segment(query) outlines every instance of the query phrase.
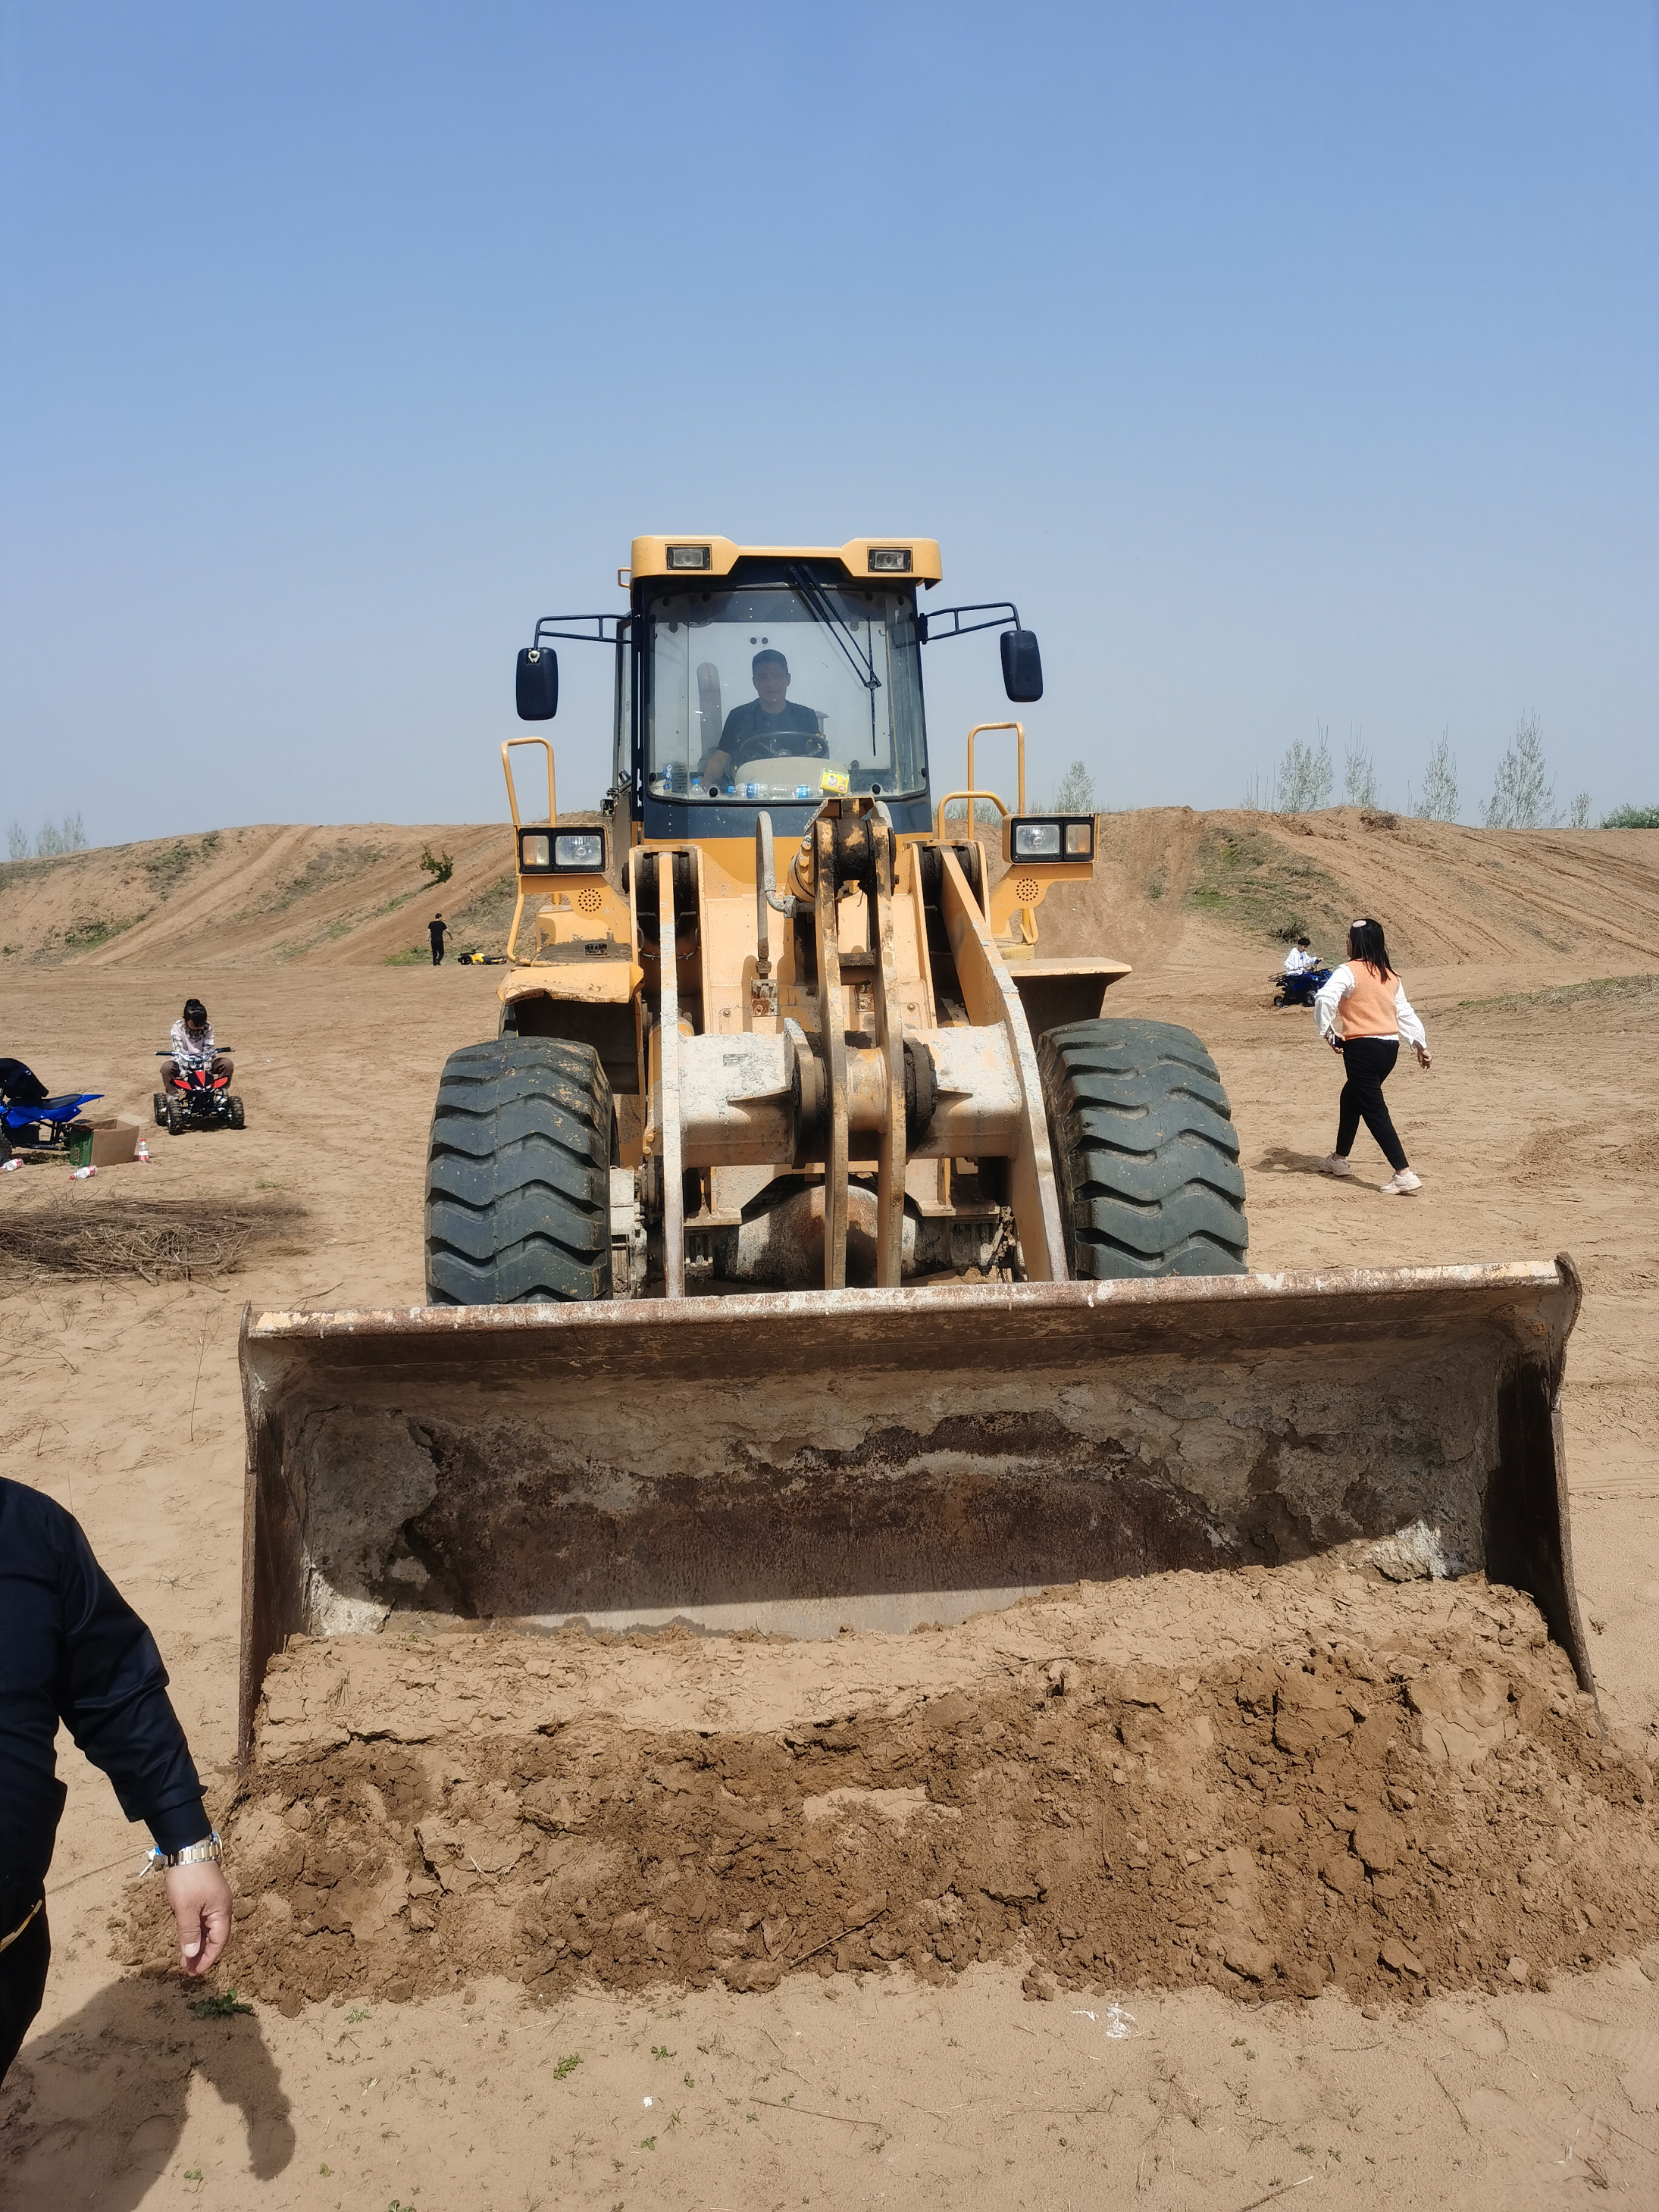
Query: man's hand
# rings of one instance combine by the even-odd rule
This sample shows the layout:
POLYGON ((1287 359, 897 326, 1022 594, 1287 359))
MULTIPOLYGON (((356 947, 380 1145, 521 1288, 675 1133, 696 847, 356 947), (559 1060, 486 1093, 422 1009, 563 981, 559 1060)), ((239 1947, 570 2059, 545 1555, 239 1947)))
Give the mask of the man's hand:
POLYGON ((195 1978, 205 1972, 223 1953, 231 1933, 233 1903, 230 1889, 219 1864, 208 1861, 168 1869, 164 1875, 166 1895, 178 1927, 181 1949, 181 1963, 185 1972, 195 1978))
POLYGON ((716 750, 702 767, 702 775, 704 782, 718 782, 727 778, 730 767, 729 757, 722 750, 716 750))
POLYGON ((1431 1056, 1425 1046, 1419 1044, 1414 1048, 1419 1066, 1425 1072, 1428 1071, 1431 1065, 1431 1056))

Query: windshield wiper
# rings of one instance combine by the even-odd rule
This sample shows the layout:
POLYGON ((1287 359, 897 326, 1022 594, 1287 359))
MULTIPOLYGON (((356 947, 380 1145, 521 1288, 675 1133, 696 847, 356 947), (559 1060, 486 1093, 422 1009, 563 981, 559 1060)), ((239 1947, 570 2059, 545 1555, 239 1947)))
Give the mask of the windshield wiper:
POLYGON ((872 693, 881 686, 871 657, 866 653, 856 635, 835 607, 817 580, 804 568, 792 565, 787 571, 816 621, 829 627, 861 685, 872 693))

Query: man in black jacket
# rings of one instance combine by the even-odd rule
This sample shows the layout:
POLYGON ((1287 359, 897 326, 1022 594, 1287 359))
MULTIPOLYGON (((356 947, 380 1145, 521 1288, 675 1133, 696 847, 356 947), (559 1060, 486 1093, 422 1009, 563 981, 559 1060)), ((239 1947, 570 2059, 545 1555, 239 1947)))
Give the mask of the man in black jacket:
POLYGON ((201 1783, 166 1691, 167 1676, 150 1634, 100 1569, 77 1522, 52 1500, 25 1485, 0 1478, 0 2079, 3 2079, 42 2001, 51 1953, 43 1892, 66 1793, 56 1775, 54 1744, 60 1719, 86 1756, 109 1776, 128 1820, 144 1820, 155 1840, 152 1865, 165 1868, 165 1892, 178 1926, 184 1970, 200 1976, 220 1957, 230 1933, 233 1899, 220 1866, 221 1844, 204 1811, 201 1783))

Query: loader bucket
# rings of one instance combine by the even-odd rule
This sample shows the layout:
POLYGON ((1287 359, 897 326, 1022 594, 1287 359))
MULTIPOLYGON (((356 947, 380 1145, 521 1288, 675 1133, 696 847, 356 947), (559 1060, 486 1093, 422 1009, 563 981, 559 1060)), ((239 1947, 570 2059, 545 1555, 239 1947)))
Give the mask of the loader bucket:
POLYGON ((468 1620, 544 1631, 574 1620, 611 1630, 680 1621, 707 1631, 755 1629, 804 1638, 957 1620, 1044 1587, 1175 1569, 1236 1569, 1336 1552, 1392 1578, 1478 1571, 1532 1593, 1586 1690, 1592 1685, 1573 1589, 1559 1408, 1565 1343, 1581 1294, 1566 1259, 1536 1264, 713 1297, 679 1301, 244 1316, 241 1350, 247 1435, 240 1737, 246 1755, 266 1661, 288 1638, 468 1620))

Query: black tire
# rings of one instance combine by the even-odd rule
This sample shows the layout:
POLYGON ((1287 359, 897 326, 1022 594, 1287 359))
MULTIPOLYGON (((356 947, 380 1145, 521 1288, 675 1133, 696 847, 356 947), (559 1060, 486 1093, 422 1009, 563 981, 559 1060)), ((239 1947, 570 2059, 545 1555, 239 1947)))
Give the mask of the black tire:
POLYGON ((155 1125, 160 1127, 167 1125, 167 1100, 164 1093, 159 1091, 152 1095, 153 1114, 155 1125))
POLYGON ((425 1216, 427 1296, 431 1304, 594 1301, 611 1296, 610 1174, 612 1114, 611 1091, 596 1053, 586 1045, 553 1039, 510 1036, 462 1048, 450 1056, 441 1081, 429 1145, 425 1216))
POLYGON ((183 1133, 185 1123, 185 1109, 181 1101, 175 1099, 168 1099, 166 1108, 166 1124, 170 1136, 176 1137, 183 1133))
POLYGON ((228 1098, 228 1115, 230 1127, 234 1130, 241 1130, 245 1125, 245 1113, 243 1102, 240 1096, 233 1096, 228 1098))
POLYGON ((1151 1021, 1100 1019, 1066 1025, 1043 1034, 1037 1045, 1068 1261, 1073 1278, 1097 1279, 1243 1273, 1248 1241, 1243 1180, 1228 1101, 1212 1060, 1198 1037, 1183 1027, 1151 1021))

